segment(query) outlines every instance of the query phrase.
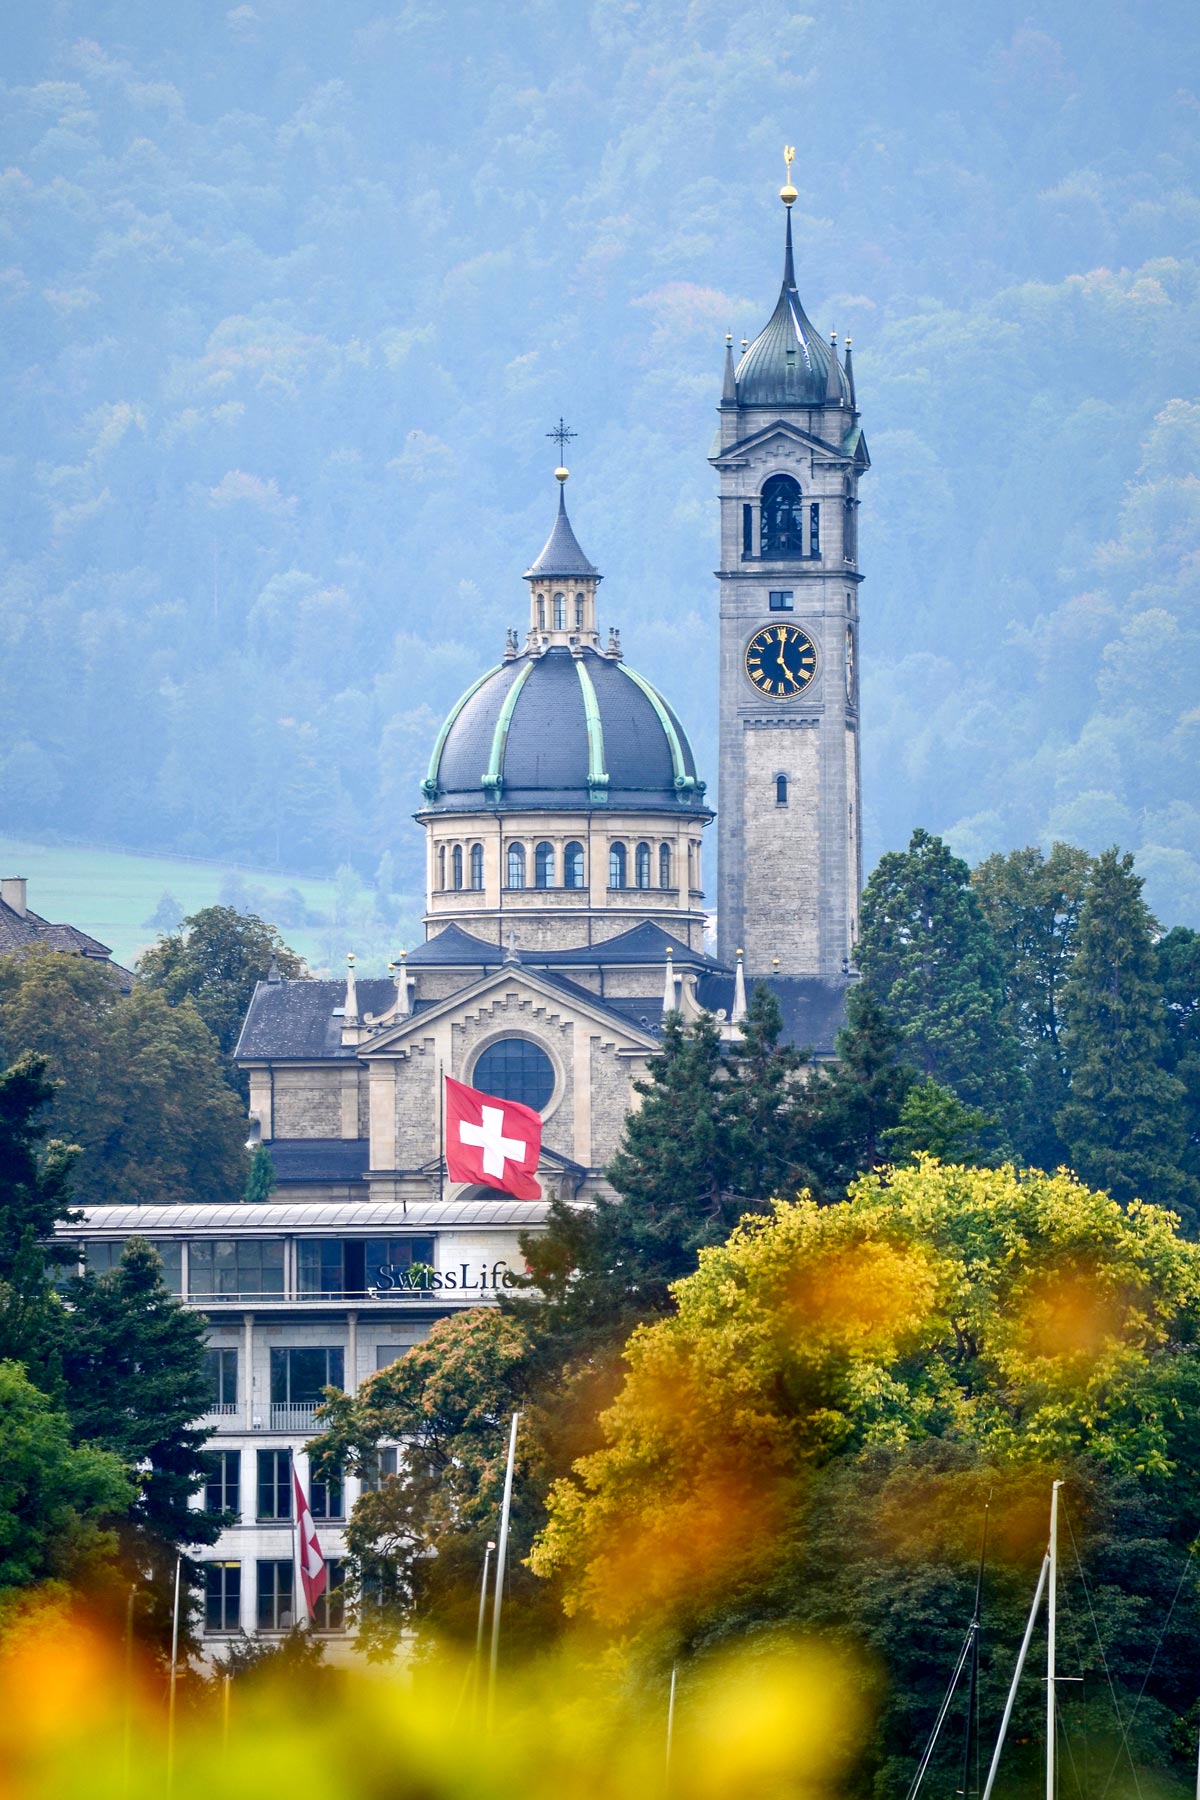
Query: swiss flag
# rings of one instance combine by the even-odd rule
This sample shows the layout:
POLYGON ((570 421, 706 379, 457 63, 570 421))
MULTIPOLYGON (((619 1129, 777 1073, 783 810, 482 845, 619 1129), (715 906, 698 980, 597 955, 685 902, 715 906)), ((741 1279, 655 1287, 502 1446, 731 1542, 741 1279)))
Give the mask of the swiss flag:
POLYGON ((476 1090, 446 1076, 446 1163, 450 1179, 493 1187, 527 1201, 541 1198, 541 1188, 534 1177, 541 1149, 541 1118, 537 1111, 521 1103, 505 1100, 476 1090))
POLYGON ((315 1602, 326 1589, 328 1577, 327 1570, 308 1503, 294 1462, 293 1473, 298 1541, 297 1558, 308 1618, 312 1618, 315 1602))

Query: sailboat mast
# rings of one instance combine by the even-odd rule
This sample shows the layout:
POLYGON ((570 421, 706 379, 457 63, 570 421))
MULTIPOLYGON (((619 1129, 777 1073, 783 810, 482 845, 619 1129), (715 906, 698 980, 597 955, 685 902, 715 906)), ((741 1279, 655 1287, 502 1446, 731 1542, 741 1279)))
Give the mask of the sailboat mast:
POLYGON ((1055 1800, 1056 1704, 1056 1640, 1058 1503, 1061 1480, 1055 1480, 1052 1489, 1049 1546, 1048 1553, 1046 1710, 1046 1800, 1055 1800))

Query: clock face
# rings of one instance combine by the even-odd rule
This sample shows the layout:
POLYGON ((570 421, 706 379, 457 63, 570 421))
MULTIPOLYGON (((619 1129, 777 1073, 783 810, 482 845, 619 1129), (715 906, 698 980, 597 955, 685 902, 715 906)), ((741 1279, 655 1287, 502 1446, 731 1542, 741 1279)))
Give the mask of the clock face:
POLYGON ((783 700, 795 697, 809 686, 815 675, 817 664, 816 648, 808 635, 796 625, 771 623, 759 630, 747 645, 745 656, 745 674, 757 692, 769 698, 783 700))

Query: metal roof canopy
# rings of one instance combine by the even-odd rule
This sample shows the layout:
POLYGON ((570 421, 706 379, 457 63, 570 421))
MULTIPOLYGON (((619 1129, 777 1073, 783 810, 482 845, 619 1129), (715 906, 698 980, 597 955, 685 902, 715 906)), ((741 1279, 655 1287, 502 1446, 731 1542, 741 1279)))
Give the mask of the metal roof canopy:
POLYGON ((548 1202, 466 1200, 410 1204, 406 1210, 400 1203, 357 1201, 246 1204, 102 1205, 81 1209, 83 1218, 74 1224, 57 1224, 54 1236, 72 1240, 82 1237, 177 1236, 232 1234, 248 1238, 303 1233, 312 1235, 384 1229, 390 1234, 534 1226, 546 1223, 549 1213, 548 1202))

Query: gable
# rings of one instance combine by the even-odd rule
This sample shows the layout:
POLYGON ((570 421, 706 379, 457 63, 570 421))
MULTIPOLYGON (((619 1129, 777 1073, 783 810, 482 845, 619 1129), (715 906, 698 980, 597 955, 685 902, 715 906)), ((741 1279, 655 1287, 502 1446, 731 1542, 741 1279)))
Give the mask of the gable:
POLYGON ((605 1005, 574 984, 557 982, 514 963, 509 963, 387 1028, 357 1047, 357 1055, 365 1061, 406 1053, 411 1043, 428 1038, 431 1033, 477 1023, 484 1012, 494 1017, 511 1010, 515 1024, 523 1014, 537 1013, 549 1028, 579 1022, 617 1042, 622 1049, 642 1051, 659 1048, 655 1035, 605 1005))
POLYGON ((800 447, 813 455, 815 459, 843 464, 849 459, 844 449, 803 430, 786 420, 779 419, 723 450, 709 459, 717 469, 734 468, 742 465, 754 455, 768 452, 773 445, 783 444, 791 448, 800 447))

